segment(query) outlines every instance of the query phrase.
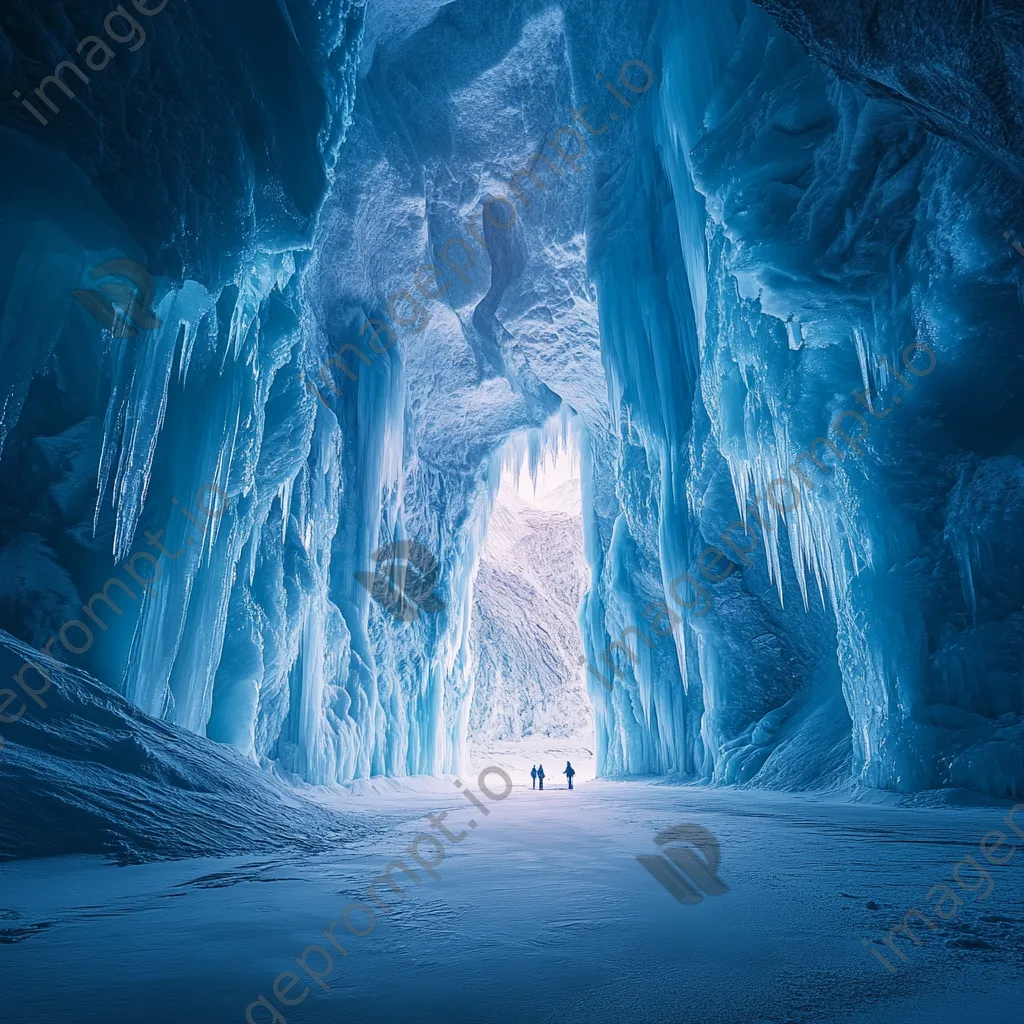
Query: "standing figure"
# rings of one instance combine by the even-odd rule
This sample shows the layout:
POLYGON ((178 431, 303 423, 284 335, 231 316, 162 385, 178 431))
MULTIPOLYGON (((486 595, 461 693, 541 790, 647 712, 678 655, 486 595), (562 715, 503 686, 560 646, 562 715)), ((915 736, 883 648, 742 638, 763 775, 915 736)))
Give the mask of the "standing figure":
POLYGON ((566 768, 563 772, 567 777, 568 781, 568 789, 573 790, 573 778, 575 774, 575 771, 571 765, 571 762, 567 761, 566 768))
POLYGON ((545 774, 544 772, 543 765, 540 765, 538 770, 537 775, 539 782, 539 789, 543 791, 545 774))
POLYGON ((531 776, 533 781, 532 788, 535 789, 537 788, 537 780, 538 774, 536 765, 534 765, 531 770, 531 776))

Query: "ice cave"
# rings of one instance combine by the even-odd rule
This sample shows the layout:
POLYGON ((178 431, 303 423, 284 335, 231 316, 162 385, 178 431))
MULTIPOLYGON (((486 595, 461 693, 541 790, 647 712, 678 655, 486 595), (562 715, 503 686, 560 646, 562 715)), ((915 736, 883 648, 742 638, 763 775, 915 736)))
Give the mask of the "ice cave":
POLYGON ((21 1024, 337 1024, 510 1024, 971 1024, 1019 1019, 1024 979, 1024 579, 1024 1, 1014 0, 373 0, 7 0, 0 14, 0 674, 0 973, 6 1017, 21 1024))

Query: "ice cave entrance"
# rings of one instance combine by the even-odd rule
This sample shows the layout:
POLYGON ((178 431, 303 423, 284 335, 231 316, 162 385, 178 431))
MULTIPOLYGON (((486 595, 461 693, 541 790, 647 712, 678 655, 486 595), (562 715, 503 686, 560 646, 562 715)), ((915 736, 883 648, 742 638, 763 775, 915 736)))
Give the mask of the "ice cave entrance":
POLYGON ((547 788, 566 788, 565 761, 570 760, 577 772, 575 784, 594 778, 596 764, 593 714, 585 683, 578 612, 589 575, 583 552, 582 501, 578 453, 570 437, 542 457, 533 476, 520 457, 506 458, 487 533, 474 589, 471 636, 475 685, 467 735, 474 764, 500 764, 519 782, 528 781, 532 764, 544 764, 547 788))

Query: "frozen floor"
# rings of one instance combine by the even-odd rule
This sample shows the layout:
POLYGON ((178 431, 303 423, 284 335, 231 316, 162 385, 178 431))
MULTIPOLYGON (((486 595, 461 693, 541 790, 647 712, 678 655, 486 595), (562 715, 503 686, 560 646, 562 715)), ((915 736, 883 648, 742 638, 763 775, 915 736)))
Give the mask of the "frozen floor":
MULTIPOLYGON (((953 865, 1002 823, 1005 809, 899 809, 637 783, 587 782, 571 793, 557 787, 537 794, 519 785, 485 817, 446 780, 417 780, 413 787, 334 799, 369 817, 372 838, 330 857, 186 861, 119 868, 82 858, 17 863, 0 869, 0 941, 4 1019, 26 1024, 243 1024, 246 1007, 263 993, 273 1004, 272 986, 309 944, 329 945, 321 935, 333 919, 347 957, 335 950, 326 994, 308 978, 284 993, 293 1000, 310 984, 308 996, 276 1017, 257 1007, 252 1020, 301 1024, 650 1024, 798 1024, 969 1024, 1020 1021, 1024 997, 1024 848, 1003 866, 990 866, 992 889, 984 902, 952 882, 953 865), (452 833, 478 822, 438 865, 438 878, 407 885, 404 898, 379 888, 390 915, 379 912, 375 931, 359 939, 343 929, 342 912, 422 829, 428 812, 446 809, 452 833), (701 824, 719 837, 726 893, 692 905, 677 903, 637 861, 636 854, 655 852, 654 833, 685 821, 701 824), (879 939, 916 906, 938 924, 912 923, 921 945, 897 937, 907 962, 881 947, 897 970, 893 974, 860 943, 863 936, 879 939), (951 922, 936 919, 925 893, 938 884, 951 884, 965 901, 951 922)), ((313 951, 307 960, 314 972, 326 966, 313 951)), ((974 870, 960 869, 966 886, 977 884, 974 870)), ((362 930, 367 918, 355 912, 350 923, 362 930)))

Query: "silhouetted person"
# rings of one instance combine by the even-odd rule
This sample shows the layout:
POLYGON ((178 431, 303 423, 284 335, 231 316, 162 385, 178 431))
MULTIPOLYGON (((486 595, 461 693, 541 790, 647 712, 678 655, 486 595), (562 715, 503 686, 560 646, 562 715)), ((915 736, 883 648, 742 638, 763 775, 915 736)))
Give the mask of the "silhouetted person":
POLYGON ((545 774, 544 772, 543 765, 540 765, 538 770, 537 775, 539 782, 539 789, 543 790, 545 774))
POLYGON ((573 790, 573 778, 575 774, 575 770, 572 768, 571 763, 567 760, 566 769, 562 772, 567 776, 568 782, 568 789, 573 790))
POLYGON ((533 780, 532 788, 535 789, 537 788, 537 782, 538 774, 536 765, 534 765, 530 773, 533 780))

